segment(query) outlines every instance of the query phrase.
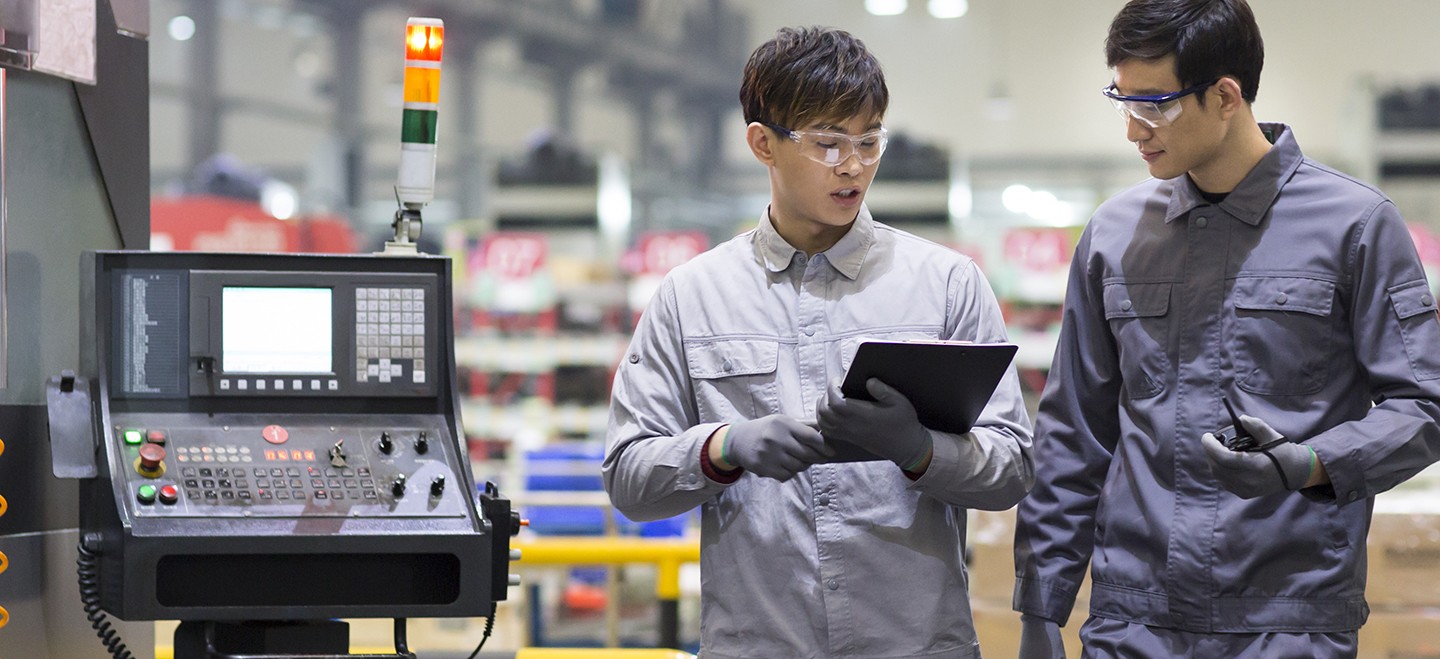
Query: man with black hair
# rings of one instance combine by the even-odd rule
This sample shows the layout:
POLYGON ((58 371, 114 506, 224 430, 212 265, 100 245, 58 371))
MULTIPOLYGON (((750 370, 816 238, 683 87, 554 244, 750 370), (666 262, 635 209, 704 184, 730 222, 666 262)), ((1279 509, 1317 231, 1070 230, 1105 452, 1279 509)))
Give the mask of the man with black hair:
POLYGON ((1259 29, 1245 0, 1132 0, 1114 18, 1104 49, 1114 80, 1103 92, 1125 120, 1127 135, 1154 176, 1100 205, 1078 242, 1068 282, 1060 341, 1037 418, 1035 491, 1019 507, 1015 549, 1017 576, 1014 605, 1023 615, 1022 658, 1064 656, 1059 637, 1088 566, 1092 581, 1089 617, 1079 629, 1086 656, 1339 657, 1356 655, 1358 630, 1367 618, 1365 545, 1375 496, 1419 472, 1440 457, 1440 320, 1409 233, 1394 205, 1380 191, 1304 157, 1289 126, 1257 122, 1252 112, 1264 57, 1259 29))
POLYGON ((740 94, 750 152, 769 172, 772 197, 757 226, 670 272, 647 308, 616 374, 603 475, 612 502, 629 518, 641 520, 667 517, 701 507, 701 646, 706 659, 833 657, 971 658, 979 656, 962 557, 967 507, 1000 510, 1014 505, 1031 485, 1030 430, 1013 367, 970 432, 955 434, 925 428, 907 398, 875 378, 867 386, 875 401, 846 399, 836 387, 862 338, 1005 341, 1005 329, 997 301, 973 260, 946 248, 875 222, 862 204, 886 147, 888 91, 879 64, 858 38, 835 29, 786 28, 755 50, 745 68, 740 94), (832 462, 839 441, 884 459, 865 462, 832 462))

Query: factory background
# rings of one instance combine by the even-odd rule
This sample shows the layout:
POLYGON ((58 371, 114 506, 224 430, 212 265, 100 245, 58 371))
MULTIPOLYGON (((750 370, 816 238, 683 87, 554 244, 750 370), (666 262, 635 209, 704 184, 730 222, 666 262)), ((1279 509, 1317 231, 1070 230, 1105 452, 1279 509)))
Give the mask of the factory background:
MULTIPOLYGON (((522 538, 621 537, 657 542, 694 542, 699 533, 690 517, 636 525, 609 508, 598 479, 610 382, 639 313, 669 268, 753 226, 769 197, 768 179, 746 149, 736 92, 745 58, 782 25, 843 27, 865 41, 885 68, 892 103, 884 120, 892 139, 867 202, 876 218, 969 254, 981 263, 1001 302, 1032 411, 1053 353, 1071 249, 1090 214, 1103 199, 1145 178, 1146 170, 1101 88, 1111 81, 1102 50, 1106 27, 1124 0, 152 0, 148 3, 150 247, 155 250, 368 253, 393 237, 404 67, 402 37, 407 16, 434 16, 445 21, 435 200, 425 208, 420 249, 454 259, 455 353, 465 438, 476 480, 498 483, 532 523, 522 538)), ((1255 110, 1258 120, 1288 123, 1308 156, 1379 186, 1408 220, 1434 290, 1440 290, 1440 138, 1440 4, 1431 0, 1251 0, 1265 39, 1266 61, 1255 110)), ((655 646, 667 621, 657 600, 678 599, 678 642, 692 651, 699 632, 697 566, 526 564, 512 566, 524 579, 500 609, 489 648, 655 646)), ((1440 471, 1433 469, 1379 499, 1371 536, 1370 621, 1361 634, 1362 657, 1440 657, 1440 471)), ((1015 656, 1019 616, 1011 611, 1013 512, 970 514, 971 594, 986 656, 1015 656)), ((465 656, 482 635, 483 619, 412 619, 410 645, 426 656, 465 656)), ((358 621, 355 643, 383 648, 389 627, 358 621)), ((174 624, 157 622, 155 641, 164 648, 174 624)))

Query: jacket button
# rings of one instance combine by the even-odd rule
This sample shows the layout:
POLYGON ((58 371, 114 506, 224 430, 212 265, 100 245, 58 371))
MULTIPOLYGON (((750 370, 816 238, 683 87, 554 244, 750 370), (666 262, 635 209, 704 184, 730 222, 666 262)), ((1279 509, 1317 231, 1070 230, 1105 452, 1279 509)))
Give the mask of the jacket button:
POLYGON ((1288 300, 1288 296, 1284 293, 1279 293, 1275 299, 1276 303, 1282 305, 1286 304, 1288 300))
POLYGON ((1206 228, 1208 224, 1208 218, 1202 216, 1202 217, 1197 218, 1196 223, 1197 227, 1202 228, 1206 228))
POLYGON ((1131 300, 1124 300, 1120 303, 1120 307, 1122 311, 1130 311, 1133 305, 1131 300))
POLYGON ((1428 307, 1434 303, 1434 299, 1429 295, 1423 295, 1420 300, 1421 304, 1428 307))
POLYGON ((733 371, 733 366, 732 362, 727 358, 722 364, 722 369, 727 372, 733 371))

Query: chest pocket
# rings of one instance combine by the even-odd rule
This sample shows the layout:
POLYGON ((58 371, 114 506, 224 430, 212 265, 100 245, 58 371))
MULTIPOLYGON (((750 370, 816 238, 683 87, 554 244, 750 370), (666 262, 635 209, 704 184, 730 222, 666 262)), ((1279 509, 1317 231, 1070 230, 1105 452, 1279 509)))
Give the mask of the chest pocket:
POLYGON ((1268 277, 1243 277, 1236 280, 1232 294, 1234 309, 1232 341, 1236 382, 1241 389, 1261 395, 1301 395, 1315 393, 1323 387, 1333 358, 1331 352, 1336 340, 1333 313, 1335 286, 1333 282, 1309 278, 1268 277))
POLYGON ((745 339, 696 342, 686 342, 685 349, 688 372, 694 388, 700 423, 753 419, 773 413, 778 407, 778 388, 776 377, 779 353, 778 341, 745 339))
POLYGON ((1168 283, 1113 283, 1104 285, 1103 300, 1105 315, 1117 344, 1121 372, 1126 392, 1132 399, 1148 398, 1162 391, 1166 376, 1170 325, 1169 306, 1172 285, 1168 283))
POLYGON ((1428 380, 1440 378, 1440 365, 1437 361, 1437 351, 1440 347, 1440 321, 1437 321, 1435 299, 1431 294, 1425 281, 1420 280, 1398 286, 1390 290, 1390 297, 1401 331, 1407 356, 1417 379, 1428 380))

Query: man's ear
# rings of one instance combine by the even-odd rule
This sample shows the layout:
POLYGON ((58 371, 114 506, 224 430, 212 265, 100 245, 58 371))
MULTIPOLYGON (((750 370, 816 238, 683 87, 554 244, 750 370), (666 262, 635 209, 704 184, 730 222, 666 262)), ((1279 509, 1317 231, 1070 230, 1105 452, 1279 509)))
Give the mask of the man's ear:
POLYGON ((747 143, 756 159, 767 166, 773 166, 775 159, 774 150, 775 144, 774 135, 764 126, 756 121, 747 125, 746 136, 747 143))
POLYGON ((1221 102, 1220 108, 1222 117, 1228 119, 1246 106, 1246 102, 1243 98, 1239 83, 1234 77, 1223 76, 1215 86, 1221 102))

